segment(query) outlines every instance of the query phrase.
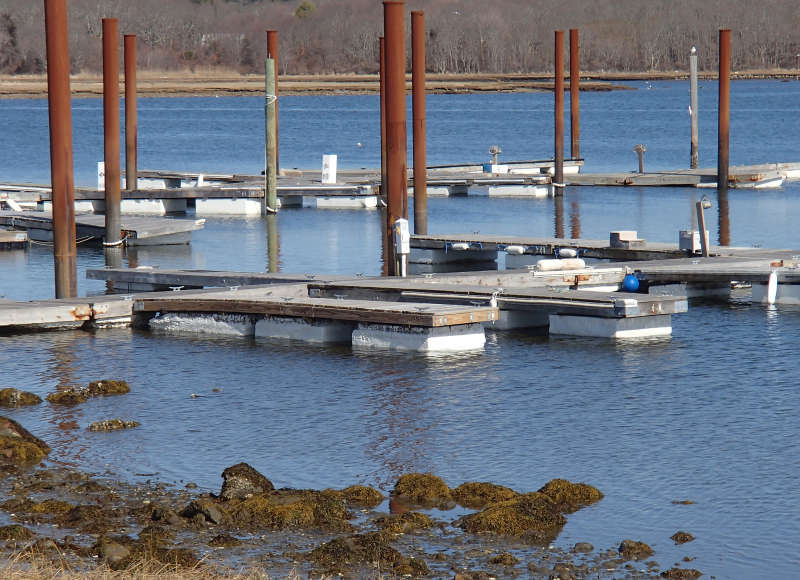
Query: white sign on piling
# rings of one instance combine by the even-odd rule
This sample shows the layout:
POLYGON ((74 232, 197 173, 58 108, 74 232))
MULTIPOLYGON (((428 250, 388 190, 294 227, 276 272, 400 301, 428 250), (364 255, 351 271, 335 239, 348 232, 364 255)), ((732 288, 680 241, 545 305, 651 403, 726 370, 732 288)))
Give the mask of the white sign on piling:
POLYGON ((98 191, 105 191, 105 163, 106 162, 102 161, 97 163, 97 187, 98 191))
POLYGON ((324 153, 322 163, 322 178, 321 180, 322 184, 336 184, 337 180, 337 155, 325 154, 324 153))

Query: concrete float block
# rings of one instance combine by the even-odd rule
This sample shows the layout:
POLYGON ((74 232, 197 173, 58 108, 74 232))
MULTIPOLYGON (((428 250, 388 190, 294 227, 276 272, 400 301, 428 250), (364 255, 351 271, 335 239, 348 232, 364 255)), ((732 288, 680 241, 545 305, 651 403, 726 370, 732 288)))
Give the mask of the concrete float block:
POLYGON ((311 320, 293 317, 267 316, 255 323, 255 337, 260 338, 286 339, 317 343, 347 343, 351 342, 353 330, 355 327, 355 323, 344 321, 319 319, 311 320))
MULTIPOLYGON (((790 284, 784 284, 778 283, 775 298, 775 304, 792 305, 800 305, 800 285, 790 284)), ((752 302, 768 304, 768 284, 753 283, 751 288, 752 298, 752 302)))
POLYGON ((709 283, 681 283, 679 284, 651 285, 648 290, 648 294, 662 296, 685 296, 688 298, 717 298, 725 300, 729 299, 731 294, 731 287, 730 283, 721 284, 709 283))
POLYGON ((313 209, 372 209, 377 208, 377 196, 302 196, 302 207, 313 209))
POLYGON ((645 246, 646 240, 638 238, 637 231, 624 230, 610 232, 609 240, 609 244, 611 248, 631 249, 645 246))
POLYGON ((242 198, 238 199, 223 199, 216 198, 212 199, 197 199, 195 203, 195 212, 197 216, 214 215, 236 215, 259 216, 262 214, 262 201, 259 199, 242 198))
POLYGON ((551 191, 551 186, 547 184, 536 185, 532 184, 526 185, 492 185, 488 186, 488 195, 491 197, 512 197, 535 198, 544 198, 550 195, 551 191))
POLYGON ((252 316, 242 314, 220 313, 168 313, 150 319, 149 324, 151 331, 170 334, 193 334, 227 336, 239 336, 246 337, 254 335, 255 324, 252 316))
POLYGON ((620 339, 668 336, 672 334, 671 315, 667 314, 621 318, 610 318, 570 315, 550 314, 549 319, 549 335, 561 335, 620 339))
POLYGON ((120 208, 121 214, 152 215, 164 215, 170 213, 186 213, 187 204, 185 199, 127 199, 121 201, 120 208))
POLYGON ((437 352, 455 352, 482 349, 485 344, 485 334, 482 324, 478 323, 454 326, 434 327, 420 327, 384 324, 373 324, 362 323, 352 332, 352 344, 355 349, 412 351, 432 353, 437 352))

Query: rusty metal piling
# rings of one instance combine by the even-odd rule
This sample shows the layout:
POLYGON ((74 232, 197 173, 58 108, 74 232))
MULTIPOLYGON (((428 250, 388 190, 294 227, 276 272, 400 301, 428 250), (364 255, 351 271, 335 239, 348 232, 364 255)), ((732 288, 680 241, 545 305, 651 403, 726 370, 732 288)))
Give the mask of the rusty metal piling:
POLYGON ((563 171, 564 156, 563 152, 564 112, 564 31, 559 30, 555 32, 555 68, 554 72, 555 82, 555 106, 554 163, 553 190, 554 195, 562 195, 564 186, 563 171))
POLYGON ((278 77, 279 73, 278 60, 278 30, 267 30, 267 58, 273 59, 274 69, 274 94, 276 98, 274 103, 275 111, 275 161, 276 173, 279 174, 279 116, 278 89, 278 77))
POLYGON ((118 33, 118 19, 106 18, 102 20, 103 40, 103 89, 104 135, 105 191, 105 246, 117 246, 121 244, 120 191, 120 121, 118 33))
POLYGON ((426 107, 425 42, 424 11, 411 11, 412 61, 413 156, 414 192, 414 233, 422 235, 427 234, 427 190, 426 159, 426 107))
MULTIPOLYGON (((408 213, 407 188, 407 146, 405 80, 406 51, 405 46, 405 2, 401 0, 384 0, 384 21, 386 76, 387 179, 387 236, 391 236, 394 230, 394 222, 400 218, 407 219, 408 213)), ((390 274, 394 275, 398 274, 393 244, 389 239, 390 259, 390 274)))
POLYGON ((125 102, 125 162, 126 190, 133 191, 137 189, 138 175, 137 143, 138 139, 137 112, 136 65, 136 35, 124 35, 124 80, 125 102))
POLYGON ((386 197, 387 185, 386 187, 387 147, 386 124, 386 81, 385 58, 385 44, 384 37, 379 37, 379 75, 380 97, 380 122, 381 156, 381 181, 380 186, 381 194, 386 197))
POLYGON ((731 35, 729 29, 720 29, 719 34, 719 96, 718 119, 718 155, 717 184, 718 192, 727 193, 729 181, 729 151, 730 129, 730 79, 731 57, 731 35))
POLYGON ((578 29, 570 29, 570 40, 569 44, 570 52, 570 101, 571 159, 580 159, 580 116, 579 95, 580 87, 579 42, 579 33, 578 29))
POLYGON ((69 71, 69 55, 66 0, 44 0, 45 16, 48 96, 53 223, 55 297, 60 298, 77 296, 76 250, 74 196, 72 128, 69 71))

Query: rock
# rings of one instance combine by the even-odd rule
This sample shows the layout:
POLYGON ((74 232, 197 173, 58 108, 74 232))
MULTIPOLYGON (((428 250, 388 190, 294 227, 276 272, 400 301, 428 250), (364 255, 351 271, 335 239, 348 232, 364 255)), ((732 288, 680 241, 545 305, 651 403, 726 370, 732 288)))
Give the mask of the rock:
POLYGON ((6 417, 0 416, 0 462, 15 465, 31 464, 40 460, 50 452, 50 447, 43 441, 30 433, 15 421, 6 417))
POLYGON ((673 580, 695 580, 703 575, 703 573, 695 569, 688 569, 672 568, 661 573, 661 577, 673 580))
POLYGON ((46 396, 46 400, 52 404, 67 405, 75 405, 85 402, 89 399, 90 395, 87 389, 79 385, 71 385, 69 386, 60 387, 57 391, 46 396))
POLYGON ((381 571, 389 571, 394 577, 406 575, 417 576, 423 576, 428 574, 429 570, 424 561, 413 558, 407 558, 389 545, 388 536, 381 532, 368 533, 336 538, 316 548, 306 555, 307 559, 326 572, 342 574, 348 572, 352 572, 354 566, 378 566, 381 571))
POLYGON ((518 493, 507 487, 487 482, 469 482, 464 483, 452 490, 452 494, 453 500, 461 506, 473 509, 482 509, 487 505, 493 503, 510 500, 519 495, 518 493))
POLYGON ((23 526, 14 524, 0 527, 0 540, 6 541, 23 542, 29 541, 36 537, 36 534, 31 530, 23 526))
POLYGON ((583 483, 573 483, 564 479, 553 479, 537 491, 551 498, 563 513, 571 513, 583 507, 596 502, 602 499, 603 495, 598 489, 590 485, 583 483))
POLYGON ((152 521, 165 523, 171 526, 182 526, 184 523, 183 519, 175 512, 172 509, 157 507, 152 510, 151 517, 152 521))
POLYGON ((242 544, 241 541, 229 535, 225 534, 220 534, 211 539, 207 544, 211 547, 221 547, 226 548, 238 546, 242 544))
POLYGON ((99 431, 110 431, 134 428, 140 426, 140 423, 130 420, 127 421, 122 419, 116 418, 118 419, 112 419, 93 422, 89 425, 88 430, 96 432, 99 431))
POLYGON ((344 502, 349 506, 357 507, 374 508, 381 504, 385 498, 379 491, 371 487, 360 485, 353 485, 339 491, 344 502))
POLYGON ((272 492, 274 489, 272 482, 256 470, 246 463, 243 462, 227 468, 222 472, 223 483, 220 495, 224 500, 239 499, 243 499, 248 496, 272 492))
POLYGON ((695 538, 692 534, 682 531, 678 531, 670 537, 675 543, 677 545, 693 541, 695 538))
POLYGON ((14 408, 31 405, 39 404, 43 401, 38 395, 13 388, 6 388, 1 390, 0 391, 0 406, 14 408))
POLYGON ((384 515, 377 518, 375 522, 378 527, 391 533, 400 534, 412 532, 421 529, 430 529, 434 524, 433 520, 426 514, 418 512, 407 512, 395 515, 384 515))
POLYGON ((512 553, 505 552, 492 557, 489 561, 490 563, 498 565, 508 566, 513 566, 520 561, 511 554, 512 553))
POLYGON ((202 515, 205 521, 210 523, 219 525, 228 522, 230 518, 222 509, 211 500, 206 498, 202 498, 193 501, 179 514, 185 518, 193 519, 198 515, 202 515))
POLYGON ((469 533, 493 532, 497 534, 522 537, 526 536, 535 543, 542 543, 549 542, 557 536, 566 521, 563 515, 550 498, 538 492, 521 495, 514 499, 490 505, 480 512, 462 517, 454 523, 469 533))
POLYGON ((585 542, 579 542, 574 545, 572 549, 573 553, 588 553, 593 551, 594 547, 591 543, 585 542))
POLYGON ((620 556, 625 560, 642 560, 653 555, 653 551, 651 547, 645 543, 631 540, 623 540, 618 549, 620 556))
POLYGON ((448 508, 453 501, 450 489, 442 479, 430 473, 411 473, 400 476, 391 494, 403 502, 430 508, 435 507, 448 508))
POLYGON ((352 526, 348 521, 354 516, 347 509, 337 492, 306 490, 278 490, 271 493, 257 495, 241 500, 231 500, 224 505, 229 510, 234 524, 249 529, 307 529, 316 528, 331 531, 352 531, 352 526))
POLYGON ((122 380, 102 380, 98 381, 94 381, 89 383, 86 388, 90 396, 100 396, 120 394, 125 394, 130 392, 130 387, 126 381, 122 380))
POLYGON ((121 543, 107 538, 103 538, 94 546, 98 556, 106 562, 111 569, 118 570, 123 569, 129 561, 132 554, 130 549, 121 543))

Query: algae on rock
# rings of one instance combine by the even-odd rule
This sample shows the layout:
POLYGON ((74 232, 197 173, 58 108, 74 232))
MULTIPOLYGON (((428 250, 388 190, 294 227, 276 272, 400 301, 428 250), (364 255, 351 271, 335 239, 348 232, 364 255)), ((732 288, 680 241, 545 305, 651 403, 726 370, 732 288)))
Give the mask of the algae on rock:
POLYGON ((442 508, 449 508, 453 502, 451 491, 442 479, 430 473, 411 473, 400 476, 391 494, 404 503, 418 505, 427 508, 437 507, 442 508))
POLYGON ((510 500, 519 495, 517 492, 507 487, 487 482, 468 482, 460 485, 452 490, 452 496, 455 502, 464 507, 475 509, 482 509, 487 505, 493 503, 510 500))

